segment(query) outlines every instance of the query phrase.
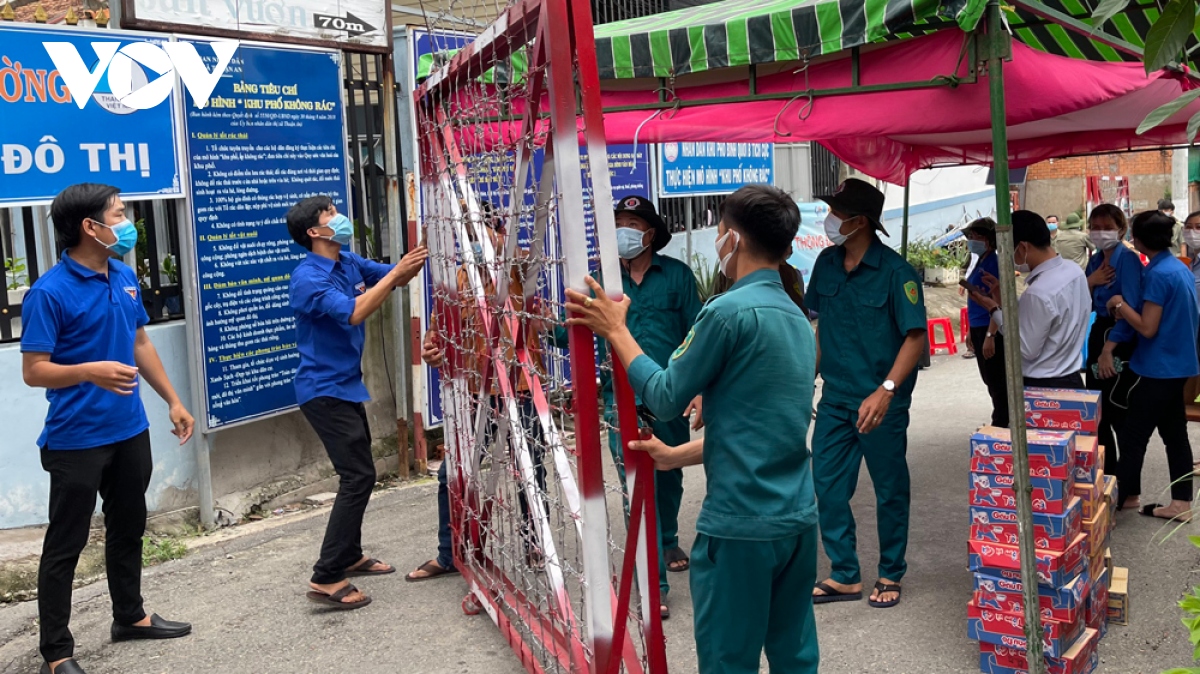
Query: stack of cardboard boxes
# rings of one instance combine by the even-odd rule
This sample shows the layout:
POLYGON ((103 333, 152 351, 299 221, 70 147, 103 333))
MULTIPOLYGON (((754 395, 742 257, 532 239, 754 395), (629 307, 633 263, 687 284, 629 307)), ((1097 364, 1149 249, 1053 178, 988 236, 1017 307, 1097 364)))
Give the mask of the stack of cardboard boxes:
MULTIPOLYGON (((1097 645, 1106 630, 1111 572, 1105 567, 1113 506, 1104 498, 1116 488, 1103 472, 1103 451, 1094 439, 1099 419, 1099 393, 1028 388, 1025 394, 1028 449, 1033 492, 1034 532, 1044 652, 1050 674, 1091 674, 1098 662, 1097 645)), ((1019 545, 1011 436, 1007 429, 984 427, 971 438, 969 566, 975 577, 975 592, 968 606, 968 635, 980 642, 981 671, 993 674, 1022 674, 1027 671, 1023 586, 1021 581, 1019 545)))

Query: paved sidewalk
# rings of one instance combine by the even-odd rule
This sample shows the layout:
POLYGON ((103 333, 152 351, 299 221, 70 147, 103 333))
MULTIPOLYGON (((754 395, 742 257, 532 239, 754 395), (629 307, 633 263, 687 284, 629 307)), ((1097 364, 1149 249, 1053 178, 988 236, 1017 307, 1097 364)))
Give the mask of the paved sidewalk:
MULTIPOLYGON (((460 605, 466 588, 459 577, 412 585, 399 574, 359 582, 376 602, 364 610, 330 614, 304 600, 305 582, 321 540, 327 509, 220 534, 222 539, 179 560, 146 570, 144 588, 148 610, 196 624, 194 635, 174 642, 109 643, 110 607, 103 582, 77 590, 73 626, 78 642, 78 658, 90 674, 227 674, 258 672, 377 674, 515 674, 524 671, 487 616, 464 617, 460 605)), ((987 401, 972 361, 939 357, 918 385, 909 450, 913 479, 913 528, 904 598, 896 609, 876 610, 863 603, 817 606, 823 672, 831 674, 965 674, 977 672, 977 647, 965 637, 965 605, 970 595, 970 576, 966 571, 967 436, 988 414, 987 401)), ((1200 557, 1182 534, 1166 543, 1156 542, 1157 521, 1122 512, 1112 545, 1116 565, 1130 568, 1132 626, 1112 627, 1100 650, 1102 674, 1157 674, 1168 668, 1189 665, 1191 652, 1175 601, 1193 584, 1200 557)), ((364 536, 369 553, 407 570, 433 556, 436 513, 433 482, 378 494, 368 511, 364 536)), ((0 673, 32 674, 38 670, 34 603, 0 607, 0 673)), ((696 671, 686 574, 671 574, 673 618, 666 624, 671 671, 696 671)), ((873 583, 877 544, 874 529, 874 501, 865 469, 855 502, 865 579, 873 583)), ((688 469, 682 521, 684 541, 690 541, 703 492, 702 470, 688 469)), ((1146 465, 1148 499, 1167 485, 1163 446, 1155 438, 1146 465)))

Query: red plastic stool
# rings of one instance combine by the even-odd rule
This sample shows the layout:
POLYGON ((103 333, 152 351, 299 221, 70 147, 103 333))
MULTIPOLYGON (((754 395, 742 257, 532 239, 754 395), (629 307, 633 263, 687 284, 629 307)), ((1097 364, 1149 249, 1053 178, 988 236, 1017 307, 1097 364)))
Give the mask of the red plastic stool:
POLYGON ((946 349, 950 355, 957 355, 957 350, 955 339, 955 335, 952 323, 949 318, 936 318, 927 320, 927 332, 930 348, 930 356, 935 355, 938 349, 946 349), (939 341, 936 335, 938 326, 942 329, 942 335, 939 341))
POLYGON ((963 307, 960 314, 960 341, 963 343, 967 343, 970 337, 969 314, 967 307, 963 307))

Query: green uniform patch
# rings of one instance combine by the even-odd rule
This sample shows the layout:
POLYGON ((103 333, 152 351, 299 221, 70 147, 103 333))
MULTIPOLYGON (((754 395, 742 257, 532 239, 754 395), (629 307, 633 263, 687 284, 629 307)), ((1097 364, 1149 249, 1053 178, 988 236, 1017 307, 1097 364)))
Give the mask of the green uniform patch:
POLYGON ((693 327, 686 336, 683 342, 673 353, 671 357, 672 361, 680 357, 685 353, 692 343, 695 333, 695 328, 693 327))
POLYGON ((909 281, 904 284, 904 290, 908 299, 913 305, 917 304, 919 297, 917 284, 913 281, 909 281))

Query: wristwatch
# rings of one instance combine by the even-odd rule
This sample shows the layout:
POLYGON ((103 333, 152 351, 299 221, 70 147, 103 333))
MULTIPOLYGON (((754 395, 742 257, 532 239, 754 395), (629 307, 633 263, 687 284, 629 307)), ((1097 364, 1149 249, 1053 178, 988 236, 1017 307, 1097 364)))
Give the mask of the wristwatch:
POLYGON ((895 382, 889 379, 890 380, 885 380, 882 384, 882 388, 887 392, 894 394, 896 386, 895 382))
POLYGON ((994 338, 994 337, 996 333, 994 332, 987 332, 986 334, 986 338, 994 338))

